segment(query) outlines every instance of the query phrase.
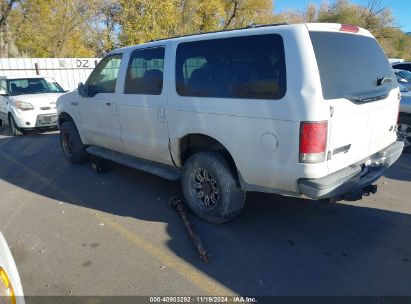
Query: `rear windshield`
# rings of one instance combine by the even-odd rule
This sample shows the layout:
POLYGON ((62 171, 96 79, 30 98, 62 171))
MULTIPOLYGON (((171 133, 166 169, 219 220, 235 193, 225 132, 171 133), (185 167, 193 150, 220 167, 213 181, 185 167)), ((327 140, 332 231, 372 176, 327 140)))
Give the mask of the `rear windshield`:
POLYGON ((374 38, 345 33, 323 32, 310 32, 310 34, 318 65, 322 85, 323 95, 325 99, 329 99, 346 98, 355 101, 362 102, 381 99, 386 97, 392 88, 397 87, 396 78, 383 50, 374 38))

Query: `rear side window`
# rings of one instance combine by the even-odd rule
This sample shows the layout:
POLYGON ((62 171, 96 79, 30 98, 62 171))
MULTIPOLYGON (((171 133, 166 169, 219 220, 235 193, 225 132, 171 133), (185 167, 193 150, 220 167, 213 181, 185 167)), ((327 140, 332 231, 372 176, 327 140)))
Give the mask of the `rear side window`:
POLYGON ((268 35, 248 36, 181 43, 177 48, 176 63, 176 90, 179 95, 186 96, 228 98, 261 99, 281 99, 286 93, 286 76, 283 41, 281 36, 277 34, 268 35))
POLYGON ((314 48, 320 75, 324 99, 330 99, 345 98, 356 101, 369 100, 373 100, 373 97, 384 96, 393 88, 396 87, 396 78, 383 50, 374 38, 358 35, 345 33, 323 32, 310 32, 311 40, 314 48), (377 80, 385 77, 391 79, 391 81, 387 81, 380 85, 377 85, 377 80))
POLYGON ((392 66, 396 69, 402 69, 410 71, 411 69, 411 64, 396 64, 392 66))
POLYGON ((156 48, 137 50, 133 52, 128 65, 124 93, 127 94, 136 94, 159 95, 161 94, 163 86, 163 81, 164 61, 165 49, 162 47, 156 48))

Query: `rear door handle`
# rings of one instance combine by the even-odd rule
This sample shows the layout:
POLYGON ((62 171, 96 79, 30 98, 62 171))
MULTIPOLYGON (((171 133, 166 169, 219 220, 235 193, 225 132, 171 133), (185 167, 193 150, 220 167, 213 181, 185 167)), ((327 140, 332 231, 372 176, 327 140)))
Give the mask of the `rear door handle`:
POLYGON ((109 102, 104 103, 108 106, 111 106, 111 103, 109 102))
POLYGON ((158 118, 160 122, 165 122, 165 114, 164 107, 159 107, 158 110, 158 118))

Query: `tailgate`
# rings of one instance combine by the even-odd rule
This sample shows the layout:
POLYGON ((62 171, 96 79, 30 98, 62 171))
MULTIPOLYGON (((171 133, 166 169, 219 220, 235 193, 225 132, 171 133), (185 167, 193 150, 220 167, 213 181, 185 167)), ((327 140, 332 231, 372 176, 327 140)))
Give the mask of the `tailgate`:
MULTIPOLYGON (((397 122, 399 102, 398 93, 398 85, 393 71, 383 51, 373 36, 364 30, 349 33, 339 30, 331 31, 309 31, 315 52, 320 75, 324 101, 329 105, 331 114, 329 125, 329 130, 327 162, 330 173, 334 172, 362 160, 393 143, 396 139, 395 126, 397 122)), ((356 27, 348 29, 352 31, 356 27)))
POLYGON ((381 101, 362 104, 356 104, 348 100, 333 100, 329 102, 334 112, 329 124, 328 159, 328 167, 330 173, 334 172, 362 160, 388 146, 396 141, 395 127, 398 115, 398 106, 397 95, 394 91, 389 97, 381 101))

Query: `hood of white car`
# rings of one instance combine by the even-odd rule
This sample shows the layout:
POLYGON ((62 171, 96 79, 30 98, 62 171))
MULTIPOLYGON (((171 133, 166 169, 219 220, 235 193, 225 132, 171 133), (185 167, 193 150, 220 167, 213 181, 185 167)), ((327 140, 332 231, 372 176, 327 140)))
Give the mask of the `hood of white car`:
POLYGON ((22 95, 12 96, 9 98, 13 101, 19 101, 31 103, 34 107, 56 107, 56 102, 58 98, 59 97, 63 95, 65 93, 45 93, 43 94, 32 94, 22 95))

